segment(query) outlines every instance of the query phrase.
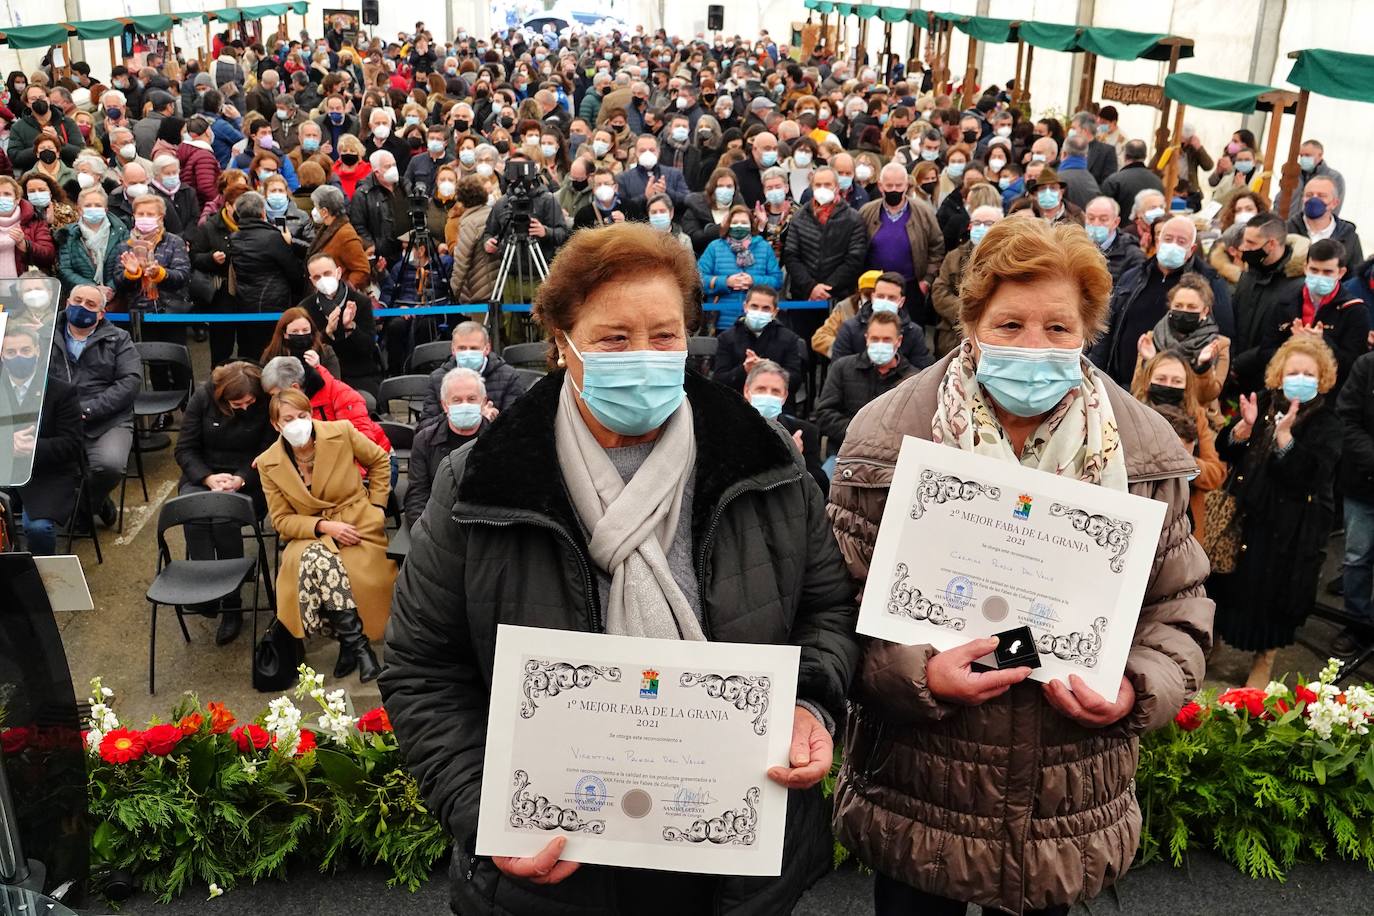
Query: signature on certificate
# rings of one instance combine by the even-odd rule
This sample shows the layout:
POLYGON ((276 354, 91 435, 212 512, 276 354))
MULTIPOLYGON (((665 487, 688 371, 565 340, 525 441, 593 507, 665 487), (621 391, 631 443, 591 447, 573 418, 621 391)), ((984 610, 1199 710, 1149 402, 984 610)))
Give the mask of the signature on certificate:
POLYGON ((685 805, 699 805, 703 806, 716 803, 716 798, 706 789, 697 789, 684 786, 677 789, 673 798, 674 803, 685 805))

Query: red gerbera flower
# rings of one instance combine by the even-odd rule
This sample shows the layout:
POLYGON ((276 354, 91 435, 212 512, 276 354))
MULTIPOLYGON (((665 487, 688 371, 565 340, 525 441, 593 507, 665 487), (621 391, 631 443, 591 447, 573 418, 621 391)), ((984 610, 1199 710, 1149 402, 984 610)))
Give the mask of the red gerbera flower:
POLYGON ((231 734, 241 753, 247 753, 253 750, 262 750, 268 746, 271 739, 269 733, 255 723, 235 728, 231 734))
POLYGON ((232 728, 236 721, 235 717, 227 709, 223 704, 211 701, 207 706, 210 713, 212 734, 224 734, 232 728))
POLYGON ((170 753, 184 737, 182 728, 174 724, 162 724, 153 726, 143 732, 147 752, 156 756, 165 756, 170 753))
POLYGON ((199 713, 191 713, 180 720, 178 725, 184 736, 189 736, 197 732, 205 721, 199 713))
POLYGON ((1183 706, 1175 717, 1175 723, 1185 731, 1191 731, 1201 727, 1204 709, 1197 703, 1190 701, 1183 706))
POLYGON ((1312 690, 1305 685, 1300 684, 1295 687, 1295 696, 1298 702, 1309 704, 1309 705, 1317 701, 1318 697, 1317 693, 1312 690))
POLYGON ((112 730, 104 735, 99 747, 99 752, 103 760, 109 763, 118 764, 127 763, 142 757, 146 749, 146 745, 143 735, 137 731, 121 728, 112 730))
MULTIPOLYGON (((1245 687, 1227 690, 1218 697, 1217 701, 1219 705, 1224 705, 1234 708, 1237 712, 1244 710, 1253 718, 1272 718, 1265 705, 1267 699, 1267 695, 1264 689, 1245 687)), ((1275 706, 1281 713, 1288 711, 1288 705, 1283 699, 1276 699, 1275 706)))
POLYGON ((317 740, 314 732, 307 730, 300 731, 300 738, 295 753, 296 756, 301 756, 317 747, 317 740))
POLYGON ((386 710, 381 706, 368 711, 359 717, 357 725, 360 732, 391 732, 393 728, 386 710))

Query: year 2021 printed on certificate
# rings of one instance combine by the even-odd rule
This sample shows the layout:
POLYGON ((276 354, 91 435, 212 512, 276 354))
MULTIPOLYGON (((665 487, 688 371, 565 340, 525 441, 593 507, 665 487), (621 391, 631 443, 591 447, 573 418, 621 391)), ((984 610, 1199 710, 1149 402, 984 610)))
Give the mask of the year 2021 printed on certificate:
POLYGON ((495 654, 476 851, 479 855, 532 856, 559 835, 567 838, 563 859, 586 863, 702 873, 770 876, 780 874, 788 791, 766 778, 769 766, 788 766, 800 651, 797 647, 646 639, 500 625, 495 654))
POLYGON ((860 633, 907 645, 928 644, 942 650, 1025 626, 1031 629, 1041 665, 1030 676, 1044 682, 1077 674, 1103 697, 1116 698, 1165 515, 1164 503, 909 437, 903 442, 876 543, 857 628, 860 633))

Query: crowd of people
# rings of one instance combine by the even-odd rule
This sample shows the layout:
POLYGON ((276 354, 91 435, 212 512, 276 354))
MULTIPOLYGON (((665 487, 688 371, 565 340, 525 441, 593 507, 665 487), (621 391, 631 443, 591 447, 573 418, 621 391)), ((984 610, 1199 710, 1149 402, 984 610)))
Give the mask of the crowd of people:
MULTIPOLYGON (((1273 168, 1247 129, 1211 152, 1185 124, 1174 188, 1163 185, 1162 152, 1123 134, 1112 105, 1038 121, 1013 103, 1009 85, 975 91, 966 109, 916 59, 883 74, 871 62, 810 56, 773 39, 685 39, 647 31, 433 36, 428 30, 351 40, 330 20, 320 36, 216 37, 209 64, 151 53, 97 81, 88 67, 8 74, 0 124, 0 285, 8 281, 0 395, 15 422, 13 452, 35 457, 33 480, 11 494, 29 550, 51 554, 80 494, 100 524, 111 525, 134 438, 134 400, 145 384, 166 388, 165 367, 146 375, 135 341, 207 340, 209 365, 179 419, 180 492, 235 492, 250 498, 284 543, 277 613, 291 633, 339 640, 338 674, 375 678, 398 569, 387 554, 387 507, 418 528, 433 497, 520 510, 553 498, 527 450, 553 446, 559 389, 529 394, 530 375, 505 362, 484 322, 376 314, 381 307, 500 302, 535 291, 513 280, 497 289, 502 259, 522 228, 555 270, 577 256, 580 282, 635 284, 614 263, 626 253, 589 240, 606 233, 671 276, 694 334, 716 339, 705 371, 781 430, 820 495, 844 478, 849 490, 831 494, 843 557, 861 578, 864 552, 845 538, 871 537, 872 506, 854 494, 854 453, 887 461, 869 404, 935 397, 939 379, 974 380, 1015 418, 1043 417, 1065 393, 1050 376, 1023 378, 988 355, 1026 336, 1080 348, 1094 368, 1094 404, 1121 392, 1165 423, 1191 461, 1183 526, 1214 567, 1207 583, 1220 640, 1256 655, 1249 683, 1260 687, 1315 602, 1328 537, 1344 516, 1347 555, 1337 588, 1358 620, 1374 618, 1374 265, 1342 210, 1345 182, 1314 138, 1301 144, 1299 188, 1284 208, 1261 191, 1273 168), (407 373, 416 345, 448 337, 451 357, 431 373, 403 475, 376 401, 385 378, 407 373), (987 326, 994 245, 1024 246, 1003 271, 1041 277, 1053 257, 1072 258, 1068 293, 1045 278, 1045 310, 987 326), (446 459, 465 446, 474 478, 494 492, 457 489, 446 459), (46 348, 49 382, 39 415, 34 377, 46 348), (1051 305, 1058 294, 1087 303, 1070 321, 1051 305), (131 328, 108 315, 184 315, 131 328), (197 312, 246 316, 198 327, 197 312)), ((573 344, 575 286, 540 285, 534 310, 564 366, 593 367, 576 346, 616 349, 616 330, 573 344)), ((187 533, 191 558, 241 556, 239 532, 208 524, 187 533)), ((634 439, 627 395, 594 391, 577 391, 606 426, 634 439)), ((946 435, 987 445, 989 414, 938 417, 946 435)), ((1010 435, 1019 462, 1044 467, 1055 451, 1033 428, 1010 435)), ((238 636, 243 608, 233 596, 199 611, 219 618, 219 643, 238 636)), ((690 576, 668 590, 680 626, 682 603, 704 602, 690 576)), ((612 461, 625 480, 657 460, 645 452, 612 461)), ((823 725, 842 720, 831 683, 815 710, 823 725)), ((692 408, 725 403, 689 379, 692 408)), ((1334 651, 1353 655, 1366 632, 1343 632, 1334 651)), ((440 627, 398 596, 412 628, 440 627)), ((678 579, 679 544, 654 558, 678 579)), ((798 556, 835 554, 798 534, 798 556)), ((579 486, 606 487, 601 462, 579 486)), ((697 441, 697 463, 725 460, 697 441)), ((756 471, 778 458, 761 443, 756 471)), ((431 651, 401 639, 402 655, 431 651)))

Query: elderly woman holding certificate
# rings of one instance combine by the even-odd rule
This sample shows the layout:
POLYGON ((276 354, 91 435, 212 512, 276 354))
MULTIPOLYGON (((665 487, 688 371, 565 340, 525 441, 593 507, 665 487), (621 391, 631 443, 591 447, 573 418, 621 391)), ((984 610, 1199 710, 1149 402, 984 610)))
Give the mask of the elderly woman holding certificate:
POLYGON ((658 913, 789 913, 807 886, 828 870, 831 853, 827 806, 818 787, 834 755, 830 731, 843 718, 846 690, 860 654, 854 628, 854 590, 825 519, 823 498, 787 436, 732 391, 685 369, 688 334, 700 316, 700 281, 691 253, 670 236, 640 224, 627 223, 579 232, 558 254, 533 310, 547 331, 557 366, 475 441, 452 454, 440 467, 396 590, 380 686, 387 710, 428 804, 455 837, 452 906, 464 914, 630 913, 649 907, 658 913), (585 865, 560 859, 569 837, 552 828, 541 854, 524 858, 474 854, 482 780, 509 777, 483 771, 498 624, 642 637, 800 646, 798 705, 791 717, 790 767, 774 767, 765 776, 789 788, 781 876, 738 878, 585 865))
POLYGON ((1092 367, 1081 354, 1103 330, 1111 281, 1104 260, 1080 229, 1030 220, 1007 220, 990 229, 969 262, 961 290, 964 345, 934 366, 868 406, 855 419, 838 458, 828 509, 843 553, 856 577, 866 579, 904 435, 1160 501, 1168 508, 1119 691, 1101 696, 1076 675, 1044 684, 1025 682, 1031 668, 980 671, 972 662, 997 648, 995 636, 947 650, 875 640, 868 644, 855 687, 845 744, 847 755, 835 796, 836 837, 876 872, 875 897, 878 916, 963 914, 967 903, 982 905, 985 913, 1066 914, 1073 903, 1092 899, 1128 869, 1136 851, 1141 817, 1132 788, 1140 733, 1165 725, 1202 682, 1214 608, 1202 590, 1208 563, 1189 530, 1189 482, 1195 466, 1165 422, 1092 367))

